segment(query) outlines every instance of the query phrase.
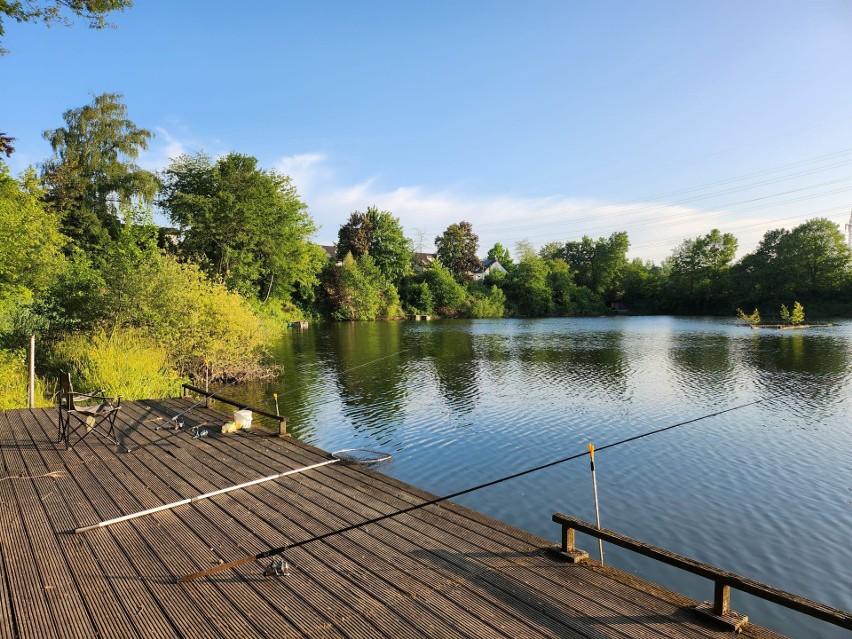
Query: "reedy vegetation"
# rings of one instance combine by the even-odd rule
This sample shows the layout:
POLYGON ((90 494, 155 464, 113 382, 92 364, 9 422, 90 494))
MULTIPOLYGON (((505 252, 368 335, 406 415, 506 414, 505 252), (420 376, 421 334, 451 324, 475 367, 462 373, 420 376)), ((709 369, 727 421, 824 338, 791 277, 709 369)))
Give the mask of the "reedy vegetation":
POLYGON ((394 319, 409 313, 478 318, 488 317, 604 314, 614 301, 639 313, 729 314, 737 307, 760 309, 771 319, 781 304, 795 303, 791 318, 799 321, 800 299, 812 315, 849 312, 852 307, 852 255, 836 225, 826 219, 812 219, 791 230, 769 230, 755 251, 734 263, 737 238, 717 230, 684 241, 661 265, 626 258, 630 240, 624 231, 606 237, 548 243, 538 251, 527 241, 516 245, 513 258, 499 242, 487 252, 505 268, 475 282, 471 272, 480 265, 478 239, 468 222, 453 224, 435 240, 439 258, 426 267, 415 263, 411 244, 394 214, 368 206, 366 213, 352 212, 339 230, 336 261, 311 241, 316 227, 288 176, 259 168, 255 157, 234 153, 214 160, 203 153, 175 158, 159 176, 143 170, 133 163, 152 135, 131 122, 118 94, 94 96, 91 105, 65 112, 65 126, 45 133, 54 152, 37 173, 32 168, 15 180, 0 160, 0 408, 20 406, 24 400, 24 347, 31 332, 39 334, 41 388, 50 389, 56 370, 71 369, 78 387, 100 388, 132 398, 166 395, 210 365, 214 377, 264 373, 266 345, 289 321, 302 318, 346 320, 394 319), (153 222, 153 201, 178 229, 159 229, 153 222))

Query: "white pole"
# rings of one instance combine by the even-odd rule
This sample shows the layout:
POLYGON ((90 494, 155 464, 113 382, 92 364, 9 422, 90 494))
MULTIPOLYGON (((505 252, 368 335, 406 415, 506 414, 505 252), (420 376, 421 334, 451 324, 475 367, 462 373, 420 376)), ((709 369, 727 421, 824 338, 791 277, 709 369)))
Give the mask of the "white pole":
POLYGON ((29 360, 28 383, 28 408, 34 408, 35 400, 35 335, 31 333, 29 348, 29 360))
MULTIPOLYGON (((598 530, 601 529, 599 505, 598 500, 598 493, 596 479, 594 456, 594 446, 590 443, 588 447, 589 448, 591 472, 592 475, 596 523, 598 530)), ((598 541, 599 549, 600 563, 604 564, 604 557, 603 552, 602 541, 599 537, 598 541)))
POLYGON ((248 487, 290 475, 302 472, 338 462, 339 458, 326 461, 253 480, 243 483, 167 504, 155 507, 142 511, 122 516, 95 524, 74 529, 75 534, 125 521, 192 503, 239 489, 248 487))

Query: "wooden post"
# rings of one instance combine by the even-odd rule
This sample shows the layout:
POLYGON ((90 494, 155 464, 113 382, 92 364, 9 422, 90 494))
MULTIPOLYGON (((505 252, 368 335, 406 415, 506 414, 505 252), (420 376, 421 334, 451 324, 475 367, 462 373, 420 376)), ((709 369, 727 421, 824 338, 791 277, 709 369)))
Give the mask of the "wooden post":
POLYGON ((571 563, 577 563, 590 557, 587 552, 576 548, 575 543, 575 529, 566 525, 562 525, 562 555, 571 563))
POLYGON ((562 551, 567 552, 575 550, 575 530, 572 528, 563 525, 562 530, 562 551))
POLYGON ((289 437, 287 430, 287 417, 280 417, 279 422, 279 437, 289 437))
POLYGON ((719 581, 714 581, 714 614, 721 616, 728 616, 730 612, 730 587, 726 584, 719 581))
POLYGON ((28 408, 34 408, 35 400, 35 335, 31 333, 29 347, 29 361, 28 384, 28 408))

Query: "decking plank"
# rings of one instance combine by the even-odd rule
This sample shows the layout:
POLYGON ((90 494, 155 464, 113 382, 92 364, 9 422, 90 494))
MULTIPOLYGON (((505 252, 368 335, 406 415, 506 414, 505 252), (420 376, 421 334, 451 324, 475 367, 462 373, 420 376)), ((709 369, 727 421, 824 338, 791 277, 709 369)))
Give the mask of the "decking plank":
MULTIPOLYGON (((347 638, 422 637, 621 639, 712 639, 722 636, 686 610, 690 600, 606 567, 564 564, 546 552, 552 543, 459 505, 443 502, 287 551, 292 575, 268 579, 257 562, 179 586, 174 577, 359 523, 431 500, 435 496, 377 472, 337 463, 164 512, 76 535, 64 533, 80 526, 328 459, 326 451, 260 430, 223 437, 214 431, 228 417, 199 405, 184 417, 184 431, 154 430, 195 402, 189 398, 125 403, 119 415, 120 440, 134 451, 89 436, 69 451, 56 444, 56 408, 0 417, 0 459, 4 475, 42 478, 0 481, 0 608, 11 620, 0 624, 0 637, 73 636, 72 627, 81 635, 158 637, 183 636, 199 639, 230 636, 347 638), (43 592, 43 584, 56 582, 75 591, 69 598, 43 592), (207 421, 210 437, 191 440, 190 426, 207 421), (65 628, 56 628, 56 615, 74 620, 65 628)), ((747 632, 757 639, 778 638, 750 627, 747 632)))

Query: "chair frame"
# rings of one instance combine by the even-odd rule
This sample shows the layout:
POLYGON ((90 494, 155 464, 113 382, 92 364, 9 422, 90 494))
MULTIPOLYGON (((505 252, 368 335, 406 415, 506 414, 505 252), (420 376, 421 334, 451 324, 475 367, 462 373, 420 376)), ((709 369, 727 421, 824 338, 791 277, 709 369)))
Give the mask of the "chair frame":
POLYGON ((68 450, 85 438, 89 433, 93 433, 120 446, 119 441, 113 436, 116 431, 115 422, 121 403, 122 396, 108 397, 103 389, 88 393, 75 392, 71 383, 70 373, 61 372, 59 377, 60 389, 58 396, 58 442, 65 442, 66 450, 68 450), (79 398, 81 405, 76 404, 79 398), (104 429, 105 423, 109 428, 104 429))

